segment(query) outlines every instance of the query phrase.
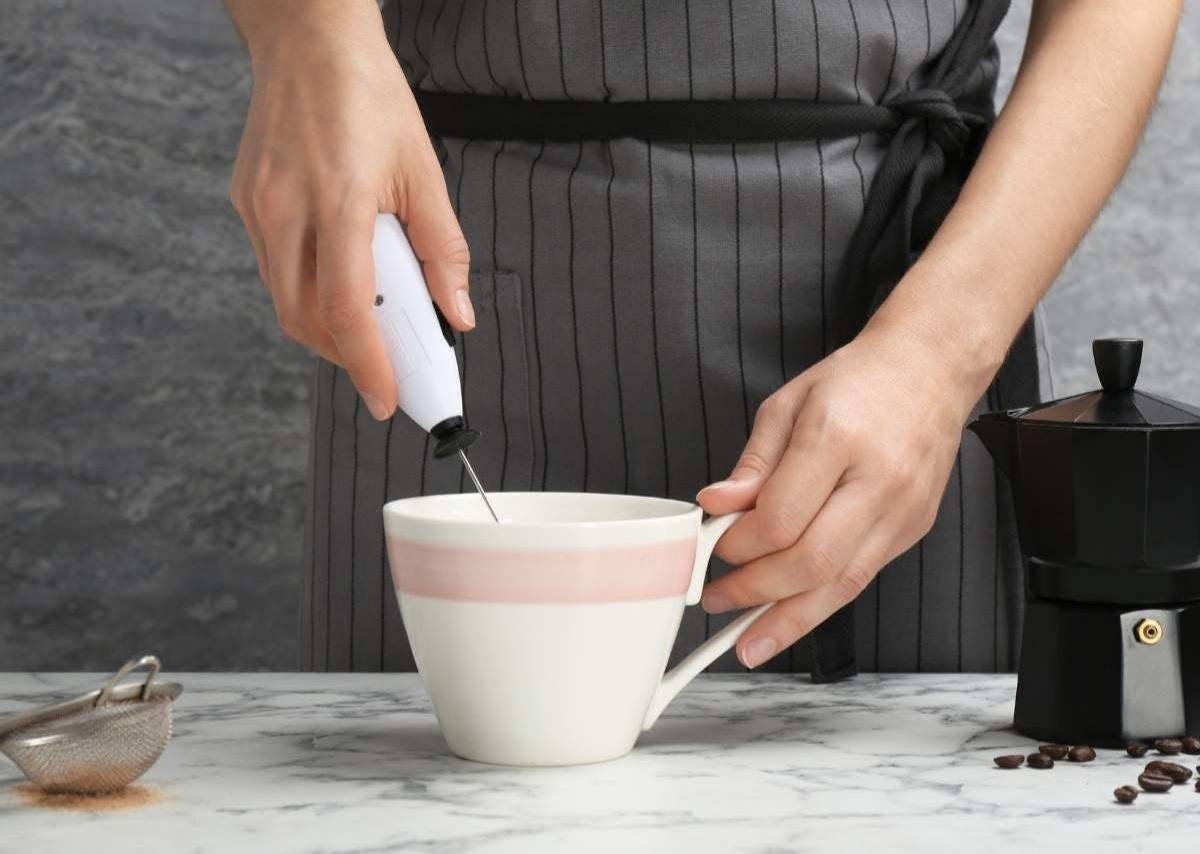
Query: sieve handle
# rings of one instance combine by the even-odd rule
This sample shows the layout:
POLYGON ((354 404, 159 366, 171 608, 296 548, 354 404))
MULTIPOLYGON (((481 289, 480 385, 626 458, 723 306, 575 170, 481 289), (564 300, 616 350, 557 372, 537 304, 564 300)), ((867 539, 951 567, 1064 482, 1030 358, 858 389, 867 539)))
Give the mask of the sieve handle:
POLYGON ((131 659, 117 671, 102 689, 95 702, 96 707, 102 706, 108 703, 112 693, 118 682, 125 676, 134 671, 146 667, 150 668, 140 694, 140 700, 147 700, 152 681, 161 668, 161 661, 154 655, 145 655, 138 658, 131 659))

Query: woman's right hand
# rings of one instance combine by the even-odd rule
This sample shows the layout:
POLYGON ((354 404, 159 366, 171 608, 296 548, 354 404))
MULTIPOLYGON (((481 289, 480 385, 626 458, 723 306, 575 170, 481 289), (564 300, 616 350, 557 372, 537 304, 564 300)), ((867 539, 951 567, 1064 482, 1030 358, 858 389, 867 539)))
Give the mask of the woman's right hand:
POLYGON ((372 242, 376 214, 387 211, 398 216, 420 261, 433 299, 454 328, 467 331, 475 325, 468 289, 469 251, 448 197, 441 169, 406 79, 387 42, 376 0, 228 0, 229 9, 249 48, 254 79, 253 92, 231 182, 230 198, 244 223, 284 333, 346 369, 374 417, 385 420, 396 408, 396 386, 372 308, 375 288, 372 242))

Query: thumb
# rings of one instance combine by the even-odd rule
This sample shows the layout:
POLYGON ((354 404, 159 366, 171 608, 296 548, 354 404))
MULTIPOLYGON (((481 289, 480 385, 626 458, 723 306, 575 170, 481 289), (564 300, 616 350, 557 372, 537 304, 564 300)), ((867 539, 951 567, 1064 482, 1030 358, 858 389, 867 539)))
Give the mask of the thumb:
POLYGON ((753 471, 740 461, 728 478, 714 483, 702 489, 696 496, 696 501, 707 514, 714 515, 721 515, 732 512, 749 509, 754 506, 759 490, 765 481, 765 476, 753 471))
POLYGON ((743 451, 728 478, 705 487, 697 494, 696 502, 710 515, 719 515, 753 507, 761 487, 777 466, 789 443, 800 401, 787 387, 764 401, 758 409, 751 434, 743 451))
POLYGON ((430 295, 453 328, 465 332, 475 327, 475 316, 468 292, 469 248, 449 199, 440 167, 431 152, 418 173, 407 177, 408 191, 401 197, 406 200, 405 210, 400 211, 400 218, 405 224, 408 237, 415 254, 421 263, 430 295))

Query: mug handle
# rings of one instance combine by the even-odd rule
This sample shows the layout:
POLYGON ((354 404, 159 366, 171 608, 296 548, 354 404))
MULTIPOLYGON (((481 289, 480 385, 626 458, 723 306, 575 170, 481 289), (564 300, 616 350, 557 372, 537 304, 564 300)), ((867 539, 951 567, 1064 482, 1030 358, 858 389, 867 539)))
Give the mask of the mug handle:
MULTIPOLYGON (((642 724, 643 731, 650 729, 666 707, 690 681, 721 655, 731 648, 750 625, 774 603, 768 603, 749 609, 700 645, 663 676, 655 692, 642 724)), ((742 511, 709 518, 701 523, 690 583, 684 599, 687 606, 699 604, 712 551, 720 537, 742 516, 742 511)))

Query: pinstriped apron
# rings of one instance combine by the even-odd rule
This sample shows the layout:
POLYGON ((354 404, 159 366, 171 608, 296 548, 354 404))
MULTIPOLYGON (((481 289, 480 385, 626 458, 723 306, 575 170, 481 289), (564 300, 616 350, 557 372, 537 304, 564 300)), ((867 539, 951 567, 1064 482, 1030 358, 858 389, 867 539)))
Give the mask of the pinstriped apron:
MULTIPOLYGON (((471 451, 481 478, 490 488, 626 492, 686 499, 733 467, 762 399, 848 338, 931 233, 952 196, 931 167, 925 139, 961 131, 942 86, 962 102, 990 102, 999 62, 989 37, 968 69, 952 62, 972 17, 996 13, 995 0, 837 0, 778 2, 606 0, 393 0, 384 7, 388 35, 413 87, 427 104, 450 195, 472 250, 471 291, 479 324, 458 347, 467 420, 485 436, 471 451), (790 101, 912 110, 889 128, 808 139, 802 130, 772 141, 654 140, 628 136, 547 141, 511 134, 437 135, 433 101, 453 94, 580 102, 790 101), (905 219, 891 215, 906 206, 926 213, 905 219)), ((764 667, 835 679, 855 670, 1005 670, 1013 668, 1023 595, 1019 555, 1007 486, 973 435, 966 435, 932 532, 884 570, 851 607, 764 667)), ((372 421, 343 372, 322 361, 315 376, 302 617, 302 667, 313 669, 413 669, 384 556, 379 506, 393 497, 470 489, 456 461, 431 461, 427 437, 401 414, 384 425, 372 421)), ((978 410, 1019 405, 1037 398, 1037 359, 1029 326, 978 410)), ((688 609, 676 646, 683 653, 729 621, 688 609)), ((936 139, 938 151, 954 149, 954 139, 936 139)), ((729 656, 716 669, 739 669, 729 656)))

